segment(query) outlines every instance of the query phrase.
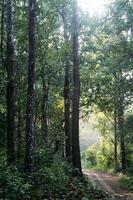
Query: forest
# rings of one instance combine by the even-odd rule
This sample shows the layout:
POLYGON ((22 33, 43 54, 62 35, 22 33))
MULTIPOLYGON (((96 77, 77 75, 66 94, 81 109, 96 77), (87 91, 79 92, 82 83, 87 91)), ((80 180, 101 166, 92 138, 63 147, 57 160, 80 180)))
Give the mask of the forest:
POLYGON ((0 0, 0 200, 113 200, 118 199, 129 200, 133 200, 133 0, 105 0, 104 10, 99 13, 97 9, 97 2, 100 3, 100 0, 93 1, 88 0, 0 0), (108 185, 107 181, 103 180, 106 175, 118 180, 113 187, 108 185), (86 138, 83 134, 84 128, 86 132, 86 138), (89 12, 89 6, 93 9, 89 12), (115 189, 119 186, 118 192, 115 189))

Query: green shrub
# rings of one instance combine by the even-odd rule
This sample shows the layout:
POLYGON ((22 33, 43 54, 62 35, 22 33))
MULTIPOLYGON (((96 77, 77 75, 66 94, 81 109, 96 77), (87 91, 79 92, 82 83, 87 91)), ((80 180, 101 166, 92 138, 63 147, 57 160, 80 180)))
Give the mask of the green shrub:
POLYGON ((47 167, 43 166, 36 172, 35 173, 35 185, 37 186, 39 194, 40 195, 42 199, 47 198, 52 198, 52 197, 56 199, 57 198, 63 197, 66 192, 66 188, 67 180, 68 177, 65 170, 64 163, 63 163, 57 158, 56 157, 50 167, 47 167))
POLYGON ((120 184, 121 187, 130 191, 133 191, 133 176, 130 177, 126 175, 122 175, 119 180, 120 184))
POLYGON ((10 200, 14 199, 21 200, 30 199, 30 192, 31 184, 25 181, 21 174, 19 173, 17 168, 12 166, 8 167, 4 166, 0 168, 0 198, 3 199, 10 200))
POLYGON ((39 147, 41 148, 37 148, 35 152, 35 164, 37 168, 41 168, 39 167, 44 166, 48 167, 51 166, 52 163, 54 158, 53 155, 53 150, 48 147, 44 149, 45 148, 39 147))
POLYGON ((97 148, 98 150, 97 145, 98 144, 96 144, 92 145, 91 147, 88 147, 90 148, 86 150, 83 155, 82 158, 85 162, 85 159, 87 161, 89 166, 95 166, 97 163, 96 159, 97 153, 97 148))
MULTIPOLYGON (((104 192, 93 187, 92 183, 89 182, 88 179, 83 176, 79 176, 75 177, 73 176, 74 172, 69 164, 60 160, 59 156, 56 155, 51 163, 49 167, 44 165, 40 165, 40 167, 36 168, 33 174, 28 179, 24 178, 24 175, 20 173, 17 167, 13 166, 8 167, 6 164, 5 157, 1 160, 0 167, 0 199, 3 200, 52 200, 56 199, 61 200, 81 200, 81 199, 85 200, 89 199, 94 200, 101 199, 105 200, 107 199, 109 200, 109 196, 104 192)), ((77 175, 77 171, 75 168, 76 173, 77 175)))

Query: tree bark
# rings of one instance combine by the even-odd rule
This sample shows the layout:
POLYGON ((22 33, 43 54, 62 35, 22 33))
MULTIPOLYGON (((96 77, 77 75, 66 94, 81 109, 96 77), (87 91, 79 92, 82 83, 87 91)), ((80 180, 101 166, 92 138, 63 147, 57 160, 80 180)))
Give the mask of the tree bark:
POLYGON ((5 61, 3 55, 3 47, 4 33, 4 22, 5 8, 5 0, 2 0, 1 3, 1 35, 0 48, 1 60, 4 67, 5 67, 5 61))
POLYGON ((114 162, 115 170, 117 173, 118 167, 118 160, 117 162, 118 158, 117 147, 117 138, 118 140, 117 133, 117 118, 116 107, 114 110, 114 162))
POLYGON ((67 29, 67 14, 66 5, 64 5, 62 11, 60 11, 60 13, 62 17, 63 24, 64 36, 64 44, 66 49, 65 50, 65 54, 64 58, 65 64, 65 72, 64 89, 64 112, 65 134, 65 150, 66 158, 70 161, 72 156, 71 153, 71 140, 70 123, 70 87, 69 89, 70 81, 70 66, 68 48, 69 43, 67 29))
POLYGON ((11 0, 7 0, 7 52, 5 66, 6 64, 7 76, 7 163, 9 164, 13 164, 15 161, 15 91, 14 72, 14 53, 13 34, 13 1, 11 0))
POLYGON ((16 157, 18 158, 16 158, 19 163, 22 153, 22 134, 21 136, 22 131, 21 128, 22 130, 21 121, 21 111, 20 102, 18 99, 18 109, 17 120, 18 118, 17 123, 17 150, 16 157))
POLYGON ((120 148, 121 162, 121 166, 123 174, 127 173, 126 172, 126 162, 125 145, 125 141, 124 124, 124 96, 123 83, 123 79, 122 68, 119 68, 118 75, 117 80, 118 78, 118 89, 117 93, 118 91, 117 104, 117 109, 118 131, 120 139, 120 148))
POLYGON ((126 166, 125 151, 125 144, 124 129, 124 116, 123 105, 122 101, 123 102, 121 98, 120 97, 121 101, 119 102, 118 111, 118 127, 120 139, 120 143, 121 159, 121 163, 122 171, 125 175, 126 171, 126 166))
POLYGON ((81 159, 80 154, 79 137, 79 107, 80 89, 80 85, 79 70, 79 66, 78 49, 78 13, 77 4, 77 0, 73 0, 73 18, 72 27, 73 31, 72 35, 73 39, 73 74, 74 84, 73 99, 73 103, 72 120, 72 163, 74 168, 77 168, 81 173, 81 159))
POLYGON ((42 133, 44 137, 44 141, 46 146, 48 145, 48 122, 47 118, 48 104, 48 86, 46 85, 46 81, 44 75, 44 68, 43 71, 43 76, 42 80, 43 88, 43 96, 42 111, 42 116, 41 125, 42 133))
POLYGON ((29 23, 28 27, 29 43, 29 52, 28 71, 28 81, 27 100, 27 104, 26 123, 26 144, 25 163, 25 172, 29 174, 31 174, 33 169, 34 159, 34 136, 35 132, 34 121, 34 100, 35 76, 35 6, 36 0, 29 0, 29 23))

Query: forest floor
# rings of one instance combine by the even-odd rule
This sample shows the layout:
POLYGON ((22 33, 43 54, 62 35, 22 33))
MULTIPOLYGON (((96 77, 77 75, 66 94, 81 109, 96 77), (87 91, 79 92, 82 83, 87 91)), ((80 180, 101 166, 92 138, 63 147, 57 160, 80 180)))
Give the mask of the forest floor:
POLYGON ((83 173, 89 177, 94 186, 95 186, 107 192, 111 195, 117 200, 133 200, 133 193, 129 193, 128 191, 121 189, 119 183, 118 179, 120 179, 116 176, 114 176, 109 174, 94 170, 89 170, 85 169, 84 171, 83 169, 83 173))

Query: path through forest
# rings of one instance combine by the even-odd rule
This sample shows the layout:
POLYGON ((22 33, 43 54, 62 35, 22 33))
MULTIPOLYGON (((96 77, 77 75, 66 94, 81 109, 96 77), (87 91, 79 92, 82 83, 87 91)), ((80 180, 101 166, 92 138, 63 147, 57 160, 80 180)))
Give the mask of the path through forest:
POLYGON ((93 170, 83 170, 84 174, 88 176, 92 182, 94 186, 98 186, 97 187, 102 189, 106 191, 110 194, 115 197, 116 200, 133 200, 133 192, 132 194, 127 192, 127 191, 121 189, 119 185, 118 178, 117 176, 113 176, 106 173, 101 172, 93 170))

